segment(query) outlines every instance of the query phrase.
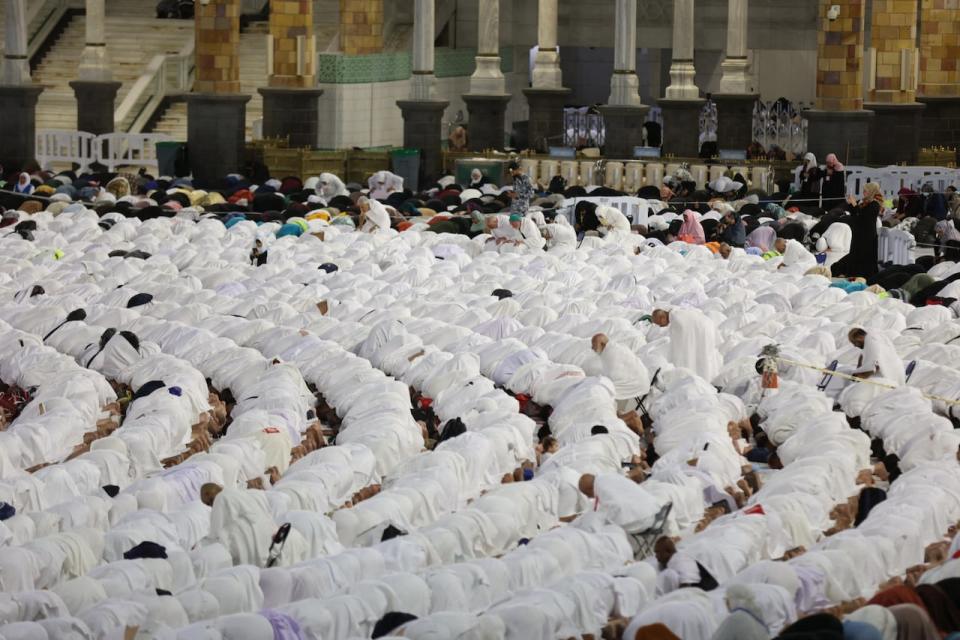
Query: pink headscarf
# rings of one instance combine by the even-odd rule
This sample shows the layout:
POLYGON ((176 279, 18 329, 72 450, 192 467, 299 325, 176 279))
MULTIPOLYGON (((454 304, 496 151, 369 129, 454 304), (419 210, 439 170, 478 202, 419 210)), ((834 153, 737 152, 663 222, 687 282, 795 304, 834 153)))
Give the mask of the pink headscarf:
POLYGON ((678 234, 679 239, 688 243, 702 245, 706 242, 704 230, 695 213, 690 210, 686 210, 683 214, 683 222, 678 234))
POLYGON ((839 172, 844 172, 844 165, 840 163, 836 155, 831 153, 826 158, 826 165, 829 170, 839 172))
POLYGON ((755 247, 759 249, 764 253, 772 249, 777 237, 776 229, 769 226, 761 226, 756 229, 746 237, 746 247, 755 247))

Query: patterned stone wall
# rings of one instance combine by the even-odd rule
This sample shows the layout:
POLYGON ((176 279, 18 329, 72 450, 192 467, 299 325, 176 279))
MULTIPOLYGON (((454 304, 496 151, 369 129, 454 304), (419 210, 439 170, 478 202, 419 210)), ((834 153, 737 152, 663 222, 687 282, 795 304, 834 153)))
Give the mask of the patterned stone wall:
POLYGON ((876 55, 874 82, 874 89, 870 91, 869 100, 873 102, 900 104, 914 102, 916 93, 915 62, 916 50, 917 0, 873 0, 871 43, 876 55))
POLYGON ((268 85, 275 87, 312 87, 315 83, 315 49, 313 11, 313 0, 270 0, 270 31, 273 41, 273 68, 268 85), (298 40, 302 37, 302 72, 298 74, 298 40))
POLYGON ((941 97, 960 96, 960 67, 958 61, 960 57, 960 0, 921 0, 921 22, 919 94, 930 97, 941 97))
POLYGON ((862 66, 864 49, 864 20, 866 0, 819 0, 819 17, 817 83, 817 105, 819 109, 830 111, 855 111, 863 108, 862 66), (837 4, 841 8, 837 20, 828 20, 829 6, 837 4))
POLYGON ((195 92, 204 93, 235 94, 240 92, 239 71, 239 33, 241 0, 210 0, 208 4, 196 3, 195 16, 195 36, 196 80, 194 86, 195 92))
POLYGON ((342 52, 347 55, 369 54, 382 52, 384 47, 384 11, 383 0, 340 0, 340 47, 342 52))

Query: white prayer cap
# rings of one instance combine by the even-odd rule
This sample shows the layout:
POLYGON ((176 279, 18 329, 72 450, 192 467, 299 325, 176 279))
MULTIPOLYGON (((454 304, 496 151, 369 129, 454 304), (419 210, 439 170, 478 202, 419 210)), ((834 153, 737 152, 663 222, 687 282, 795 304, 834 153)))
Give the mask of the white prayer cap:
POLYGON ((487 183, 481 186, 480 190, 483 195, 497 195, 502 191, 495 185, 487 183))
POLYGON ((462 192, 460 196, 461 202, 465 202, 472 199, 479 198, 483 195, 481 191, 477 189, 467 189, 462 192))
POLYGON ((56 193, 49 197, 51 201, 70 202, 71 198, 67 194, 63 193, 56 193))
POLYGON ((715 210, 711 210, 701 216, 700 220, 713 220, 718 221, 723 217, 719 212, 715 210))
POLYGON ((279 191, 282 186, 280 180, 274 178, 274 179, 267 180, 264 184, 264 186, 268 186, 273 188, 275 190, 279 191))
POLYGON ((97 197, 95 201, 98 202, 105 202, 116 203, 116 196, 113 194, 105 190, 103 190, 97 197))
POLYGON ((317 176, 312 176, 307 178, 303 186, 305 190, 316 189, 316 188, 320 181, 320 178, 317 176))
POLYGON ((320 196, 316 195, 311 195, 307 197, 307 202, 311 204, 322 204, 323 200, 320 196))

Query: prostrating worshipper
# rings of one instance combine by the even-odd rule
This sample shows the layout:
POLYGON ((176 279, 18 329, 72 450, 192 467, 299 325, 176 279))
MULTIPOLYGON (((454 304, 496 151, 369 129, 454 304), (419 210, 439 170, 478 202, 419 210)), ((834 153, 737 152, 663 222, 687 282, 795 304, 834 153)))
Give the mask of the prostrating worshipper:
POLYGON ((358 201, 358 205, 360 209, 360 231, 366 233, 382 233, 389 230, 391 226, 390 216, 384 205, 377 200, 361 197, 358 201))
POLYGON ((514 196, 511 202, 510 211, 512 215, 516 215, 525 216, 530 206, 530 202, 534 194, 534 188, 531 180, 524 172, 520 164, 514 160, 507 166, 513 181, 513 186, 514 196))
POLYGON ((681 308, 677 307, 669 311, 662 309, 655 309, 651 314, 651 322, 660 327, 669 327, 670 347, 670 362, 676 366, 688 369, 710 383, 719 373, 722 363, 722 357, 718 349, 718 333, 713 321, 697 309, 681 308))
POLYGON ((835 276, 870 278, 878 272, 878 251, 877 232, 878 222, 883 209, 883 194, 878 183, 870 183, 864 185, 862 199, 858 204, 852 195, 848 200, 848 204, 854 208, 846 221, 852 227, 852 236, 849 254, 832 265, 831 270, 835 276))
POLYGON ((717 581, 706 568, 691 556, 677 549, 674 541, 667 537, 661 537, 655 542, 654 551, 658 568, 657 588, 659 593, 669 593, 681 588, 694 587, 707 591, 717 588, 717 581))
MULTIPOLYGON (((274 536, 279 528, 274 521, 265 492, 256 490, 225 489, 218 484, 208 483, 201 487, 201 501, 212 508, 210 523, 210 536, 226 548, 236 564, 250 565, 266 568, 274 536)), ((296 530, 290 530, 280 557, 280 565, 290 565, 302 559, 304 541, 296 530)))
POLYGON ((729 614, 719 626, 712 640, 768 640, 771 636, 769 629, 763 619, 763 610, 754 597, 753 593, 747 585, 739 584, 734 584, 727 587, 724 593, 724 600, 729 614))
POLYGON ((641 398, 650 391, 650 379, 649 374, 642 360, 631 351, 628 347, 617 342, 611 342, 607 336, 601 333, 593 336, 591 340, 592 349, 597 353, 603 374, 614 383, 618 413, 624 414, 637 409, 641 398))
POLYGON ((893 344, 887 336, 880 329, 872 329, 868 332, 860 327, 849 330, 848 336, 849 342, 862 351, 857 368, 852 375, 865 379, 876 377, 882 379, 898 386, 906 384, 905 367, 893 344))
POLYGON ((599 514, 608 522, 623 528, 628 533, 636 533, 647 529, 654 524, 657 514, 663 506, 659 500, 644 489, 642 483, 637 483, 623 475, 617 474, 585 474, 580 477, 579 484, 580 491, 593 501, 593 512, 599 514))

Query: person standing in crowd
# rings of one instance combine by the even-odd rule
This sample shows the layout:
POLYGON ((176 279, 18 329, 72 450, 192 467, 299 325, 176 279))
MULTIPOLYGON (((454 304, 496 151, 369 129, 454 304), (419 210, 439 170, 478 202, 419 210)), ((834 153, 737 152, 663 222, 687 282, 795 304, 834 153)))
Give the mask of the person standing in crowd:
POLYGON ((812 211, 819 209, 822 172, 817 162, 815 155, 811 153, 804 154, 804 163, 800 172, 800 188, 798 196, 804 209, 812 211))
POLYGON ((511 204, 511 214, 525 216, 529 208, 531 200, 534 194, 534 189, 531 180, 523 171, 519 163, 513 160, 508 167, 513 180, 515 196, 511 204))
POLYGON ((878 273, 878 254, 877 221, 883 210, 883 194, 878 183, 867 183, 864 187, 862 199, 858 204, 853 196, 848 197, 848 203, 852 208, 851 215, 844 221, 852 227, 852 239, 849 254, 831 266, 833 276, 858 277, 868 278, 878 273))
POLYGON ((821 185, 822 205, 824 209, 829 210, 835 206, 842 205, 846 195, 846 174, 844 165, 840 162, 835 154, 829 154, 826 158, 826 165, 825 169, 821 174, 822 181, 821 185))

